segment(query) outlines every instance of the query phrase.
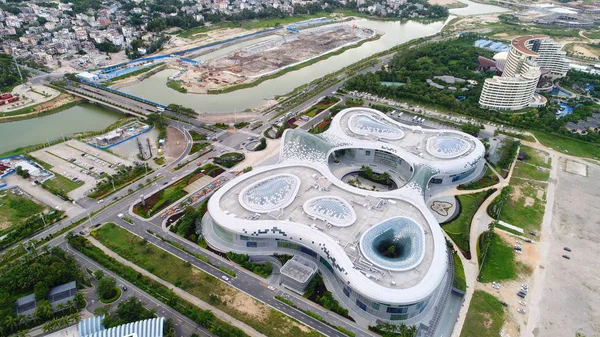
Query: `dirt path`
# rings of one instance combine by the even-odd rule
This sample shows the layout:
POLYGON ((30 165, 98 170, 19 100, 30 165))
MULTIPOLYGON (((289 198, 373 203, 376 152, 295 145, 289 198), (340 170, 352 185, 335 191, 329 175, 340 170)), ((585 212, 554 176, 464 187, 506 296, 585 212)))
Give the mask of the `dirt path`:
POLYGON ((242 330, 252 337, 263 337, 265 336, 248 325, 232 317, 228 314, 209 304, 201 300, 187 292, 175 286, 174 285, 159 278, 153 274, 125 259, 112 251, 91 236, 86 238, 95 246, 102 250, 106 254, 121 263, 132 268, 141 274, 169 288, 178 296, 198 307, 204 310, 211 310, 216 317, 242 330))

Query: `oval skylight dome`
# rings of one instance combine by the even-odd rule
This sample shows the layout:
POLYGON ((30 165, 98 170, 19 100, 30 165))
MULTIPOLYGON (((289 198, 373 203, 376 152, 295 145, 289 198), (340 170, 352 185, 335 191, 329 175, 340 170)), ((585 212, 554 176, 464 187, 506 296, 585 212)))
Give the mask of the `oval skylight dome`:
POLYGON ((342 227, 346 227, 352 225, 356 220, 356 214, 350 204, 343 199, 335 196, 324 196, 308 199, 303 206, 304 212, 317 219, 325 221, 333 226, 342 227))
POLYGON ((260 180, 242 190, 239 196, 239 202, 244 208, 252 212, 262 213, 266 213, 286 207, 294 200, 300 186, 300 180, 297 176, 290 174, 281 174, 260 180))
POLYGON ((426 147, 428 152, 435 157, 444 159, 455 158, 460 156, 467 152, 470 148, 470 144, 465 140, 457 137, 447 136, 440 136, 436 137, 428 138, 426 147))
POLYGON ((350 130, 356 134, 367 136, 374 136, 385 139, 392 140, 398 140, 404 137, 404 132, 396 126, 380 120, 376 119, 371 116, 363 114, 356 114, 349 119, 348 124, 350 130))

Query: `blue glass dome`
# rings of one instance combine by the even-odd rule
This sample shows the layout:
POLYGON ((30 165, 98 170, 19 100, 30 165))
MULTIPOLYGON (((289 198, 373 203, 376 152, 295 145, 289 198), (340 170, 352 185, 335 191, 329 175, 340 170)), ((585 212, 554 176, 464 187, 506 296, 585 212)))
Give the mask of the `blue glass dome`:
POLYGON ((390 270, 400 271, 411 269, 420 263, 424 255, 424 232, 420 225, 408 218, 404 217, 394 217, 377 224, 368 229, 363 235, 360 240, 360 246, 362 254, 371 262, 379 267, 390 270))

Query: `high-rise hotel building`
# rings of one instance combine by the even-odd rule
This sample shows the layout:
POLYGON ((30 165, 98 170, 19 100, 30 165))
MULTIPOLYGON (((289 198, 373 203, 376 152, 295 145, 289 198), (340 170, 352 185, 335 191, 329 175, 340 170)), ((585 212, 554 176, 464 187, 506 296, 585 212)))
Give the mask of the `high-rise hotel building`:
POLYGON ((485 81, 479 103, 482 108, 498 110, 516 110, 532 106, 542 106, 545 102, 544 98, 534 93, 543 70, 547 71, 553 77, 564 77, 568 70, 568 64, 565 56, 565 52, 561 50, 561 46, 545 35, 531 35, 516 38, 511 41, 511 48, 507 55, 502 75, 487 79, 485 81))

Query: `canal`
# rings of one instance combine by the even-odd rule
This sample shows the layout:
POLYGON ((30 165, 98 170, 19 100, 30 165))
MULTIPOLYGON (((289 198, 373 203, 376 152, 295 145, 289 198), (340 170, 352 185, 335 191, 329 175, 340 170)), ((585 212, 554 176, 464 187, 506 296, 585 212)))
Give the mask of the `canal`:
POLYGON ((16 148, 45 142, 81 132, 102 130, 124 116, 122 113, 117 112, 92 104, 84 103, 60 112, 50 115, 44 117, 12 122, 0 123, 0 154, 16 148))

